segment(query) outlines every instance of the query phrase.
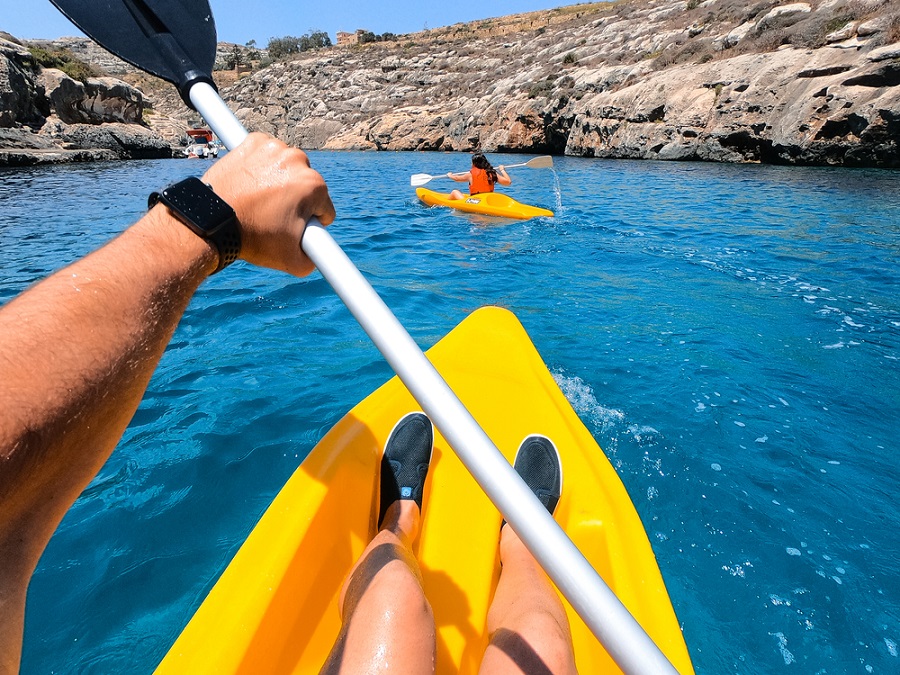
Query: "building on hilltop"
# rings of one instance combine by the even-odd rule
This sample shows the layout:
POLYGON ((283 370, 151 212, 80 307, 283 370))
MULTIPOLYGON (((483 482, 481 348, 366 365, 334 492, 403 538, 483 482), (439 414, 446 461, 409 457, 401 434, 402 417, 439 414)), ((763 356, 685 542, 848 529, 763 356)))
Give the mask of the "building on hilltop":
POLYGON ((359 44, 361 36, 371 32, 364 29, 358 29, 353 33, 342 31, 338 31, 336 34, 337 42, 337 46, 346 46, 359 44))

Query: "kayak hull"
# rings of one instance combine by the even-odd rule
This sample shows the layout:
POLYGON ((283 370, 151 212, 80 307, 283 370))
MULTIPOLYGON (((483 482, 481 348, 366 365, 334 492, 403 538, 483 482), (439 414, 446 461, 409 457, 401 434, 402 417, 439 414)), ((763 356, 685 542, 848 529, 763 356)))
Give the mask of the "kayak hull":
POLYGON ((448 193, 440 193, 421 187, 416 189, 416 194, 421 201, 430 206, 444 206, 465 212, 485 215, 518 219, 527 219, 540 216, 551 217, 555 214, 549 210, 520 203, 506 195, 494 192, 471 195, 464 195, 463 199, 453 200, 448 193))
MULTIPOLYGON (((157 673, 318 673, 340 629, 338 602, 342 581, 376 531, 380 453, 395 422, 407 412, 420 409, 396 376, 356 406, 326 434, 282 489, 160 665, 157 673)), ((504 309, 485 307, 475 312, 427 353, 429 358, 511 463, 523 437, 538 432, 553 438, 562 458, 565 486, 554 517, 682 674, 693 672, 681 631, 643 526, 617 474, 565 398, 516 318, 504 309)), ((489 638, 485 619, 500 573, 498 543, 501 516, 437 431, 432 463, 425 489, 422 529, 414 547, 437 624, 437 673, 476 673, 489 638)), ((578 669, 585 673, 620 672, 569 604, 563 600, 571 625, 578 669)))

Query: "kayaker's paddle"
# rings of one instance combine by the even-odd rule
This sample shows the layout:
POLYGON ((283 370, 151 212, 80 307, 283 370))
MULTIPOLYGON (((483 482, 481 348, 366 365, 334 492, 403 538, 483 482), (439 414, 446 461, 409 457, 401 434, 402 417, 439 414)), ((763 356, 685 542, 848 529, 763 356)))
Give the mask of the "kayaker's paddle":
MULTIPOLYGON (((678 673, 559 526, 464 407, 393 314, 321 224, 309 222, 300 245, 348 308, 481 486, 576 611, 624 672, 630 674, 678 673)), ((84 32, 108 50, 135 65, 177 85, 183 97, 203 116, 227 147, 233 150, 248 134, 216 92, 210 76, 217 36, 207 0, 50 0, 84 32)))
MULTIPOLYGON (((553 160, 551 156, 540 156, 523 163, 508 165, 504 165, 504 169, 520 167, 539 168, 548 168, 553 166, 553 160)), ((435 176, 429 174, 422 173, 411 175, 410 186, 417 187, 424 185, 437 178, 449 178, 446 174, 435 176)))

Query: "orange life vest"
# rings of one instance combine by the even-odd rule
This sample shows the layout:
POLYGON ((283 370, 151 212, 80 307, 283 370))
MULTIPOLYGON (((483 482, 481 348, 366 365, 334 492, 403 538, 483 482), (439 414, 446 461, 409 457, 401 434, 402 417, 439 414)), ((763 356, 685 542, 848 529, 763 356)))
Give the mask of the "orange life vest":
POLYGON ((471 195, 495 191, 494 190, 494 185, 490 180, 487 171, 473 166, 470 170, 472 179, 469 184, 469 192, 471 195))

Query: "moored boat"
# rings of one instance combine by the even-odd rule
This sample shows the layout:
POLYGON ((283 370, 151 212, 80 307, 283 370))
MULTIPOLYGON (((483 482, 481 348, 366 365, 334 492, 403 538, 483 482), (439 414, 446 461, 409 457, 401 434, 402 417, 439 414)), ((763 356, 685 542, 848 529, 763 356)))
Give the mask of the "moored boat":
POLYGON ((419 186, 415 191, 419 199, 430 206, 444 206, 471 213, 518 219, 527 219, 540 216, 551 217, 555 214, 549 210, 521 203, 506 195, 495 192, 491 192, 472 195, 464 195, 462 199, 450 199, 450 194, 436 192, 419 186))
POLYGON ((213 131, 203 128, 189 129, 186 133, 188 140, 188 146, 183 150, 183 154, 190 159, 201 158, 201 159, 214 158, 218 157, 219 149, 218 145, 213 139, 213 131))
MULTIPOLYGON (((344 578, 375 532, 378 509, 378 469, 382 449, 396 420, 419 406, 396 376, 356 406, 323 438, 283 488, 160 665, 157 673, 318 673, 340 629, 338 598, 344 578)), ((563 495, 554 517, 681 674, 693 672, 682 634, 644 528, 616 472, 567 401, 519 322, 510 312, 494 307, 476 311, 428 352, 431 361, 510 462, 524 436, 539 432, 552 438, 560 452, 564 475, 563 495)), ((501 517, 440 434, 436 434, 432 465, 426 485, 421 533, 414 547, 424 576, 425 591, 432 605, 438 630, 437 673, 475 673, 487 643, 486 616, 499 574, 498 539, 501 517)), ((572 630, 577 665, 583 673, 620 672, 606 651, 564 599, 572 630)))

